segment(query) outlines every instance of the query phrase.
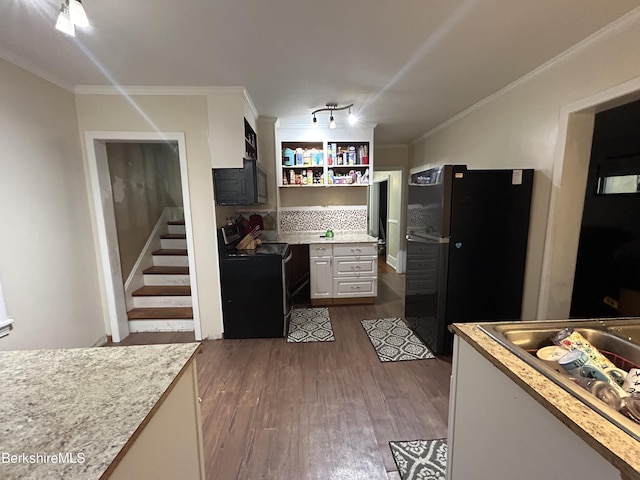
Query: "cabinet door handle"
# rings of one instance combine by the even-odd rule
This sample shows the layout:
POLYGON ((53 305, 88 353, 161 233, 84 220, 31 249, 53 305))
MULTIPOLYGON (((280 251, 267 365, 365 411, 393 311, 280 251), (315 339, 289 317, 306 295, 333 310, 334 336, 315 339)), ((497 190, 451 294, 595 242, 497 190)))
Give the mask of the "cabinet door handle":
POLYGON ((359 252, 361 252, 361 249, 359 248, 353 248, 350 250, 354 253, 359 252))
POLYGON ((358 286, 351 286, 350 288, 353 290, 358 290, 362 287, 358 286))

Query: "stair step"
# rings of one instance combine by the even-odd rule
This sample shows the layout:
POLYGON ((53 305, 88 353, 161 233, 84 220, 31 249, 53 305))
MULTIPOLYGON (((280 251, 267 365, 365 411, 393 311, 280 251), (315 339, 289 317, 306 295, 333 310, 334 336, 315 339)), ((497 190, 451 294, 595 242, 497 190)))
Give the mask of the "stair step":
POLYGON ((161 285, 159 286, 144 286, 136 290, 131 294, 134 296, 191 296, 191 287, 187 285, 161 285))
POLYGON ((178 233, 168 233, 160 236, 161 239, 186 239, 186 234, 178 233))
POLYGON ((193 319, 193 311, 192 307, 172 307, 170 308, 135 308, 127 312, 128 318, 130 320, 145 320, 168 319, 193 319))
POLYGON ((179 266, 153 266, 148 268, 143 271, 144 274, 153 275, 189 275, 189 267, 179 266))
POLYGON ((187 249, 159 249, 159 250, 152 251, 153 255, 166 256, 187 256, 188 254, 187 249))

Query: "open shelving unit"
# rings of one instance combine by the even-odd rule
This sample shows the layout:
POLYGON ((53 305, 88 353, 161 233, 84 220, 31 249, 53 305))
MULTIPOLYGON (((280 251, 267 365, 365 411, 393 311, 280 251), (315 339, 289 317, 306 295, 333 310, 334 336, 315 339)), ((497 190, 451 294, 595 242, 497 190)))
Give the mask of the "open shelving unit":
POLYGON ((296 188, 328 186, 354 187, 371 185, 373 177, 373 169, 371 153, 371 143, 367 141, 337 141, 325 140, 323 141, 281 141, 280 146, 280 167, 279 186, 296 188))

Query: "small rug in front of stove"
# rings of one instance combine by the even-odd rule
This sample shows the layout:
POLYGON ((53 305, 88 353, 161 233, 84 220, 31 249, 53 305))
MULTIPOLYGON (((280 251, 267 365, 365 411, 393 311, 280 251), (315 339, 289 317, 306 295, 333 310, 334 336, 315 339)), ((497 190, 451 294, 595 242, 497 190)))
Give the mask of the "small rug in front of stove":
POLYGON ((413 360, 435 359, 434 355, 427 347, 407 326, 401 318, 385 318, 384 319, 368 320, 362 320, 361 323, 365 330, 381 362, 413 360))
POLYGON ((402 480, 445 480, 446 474, 447 452, 447 439, 403 441, 390 441, 389 444, 395 461, 402 480))
POLYGON ((289 332, 287 338, 287 342, 293 343, 308 342, 324 342, 335 341, 334 335, 331 324, 328 308, 325 307, 321 308, 303 308, 293 309, 290 321, 289 332))

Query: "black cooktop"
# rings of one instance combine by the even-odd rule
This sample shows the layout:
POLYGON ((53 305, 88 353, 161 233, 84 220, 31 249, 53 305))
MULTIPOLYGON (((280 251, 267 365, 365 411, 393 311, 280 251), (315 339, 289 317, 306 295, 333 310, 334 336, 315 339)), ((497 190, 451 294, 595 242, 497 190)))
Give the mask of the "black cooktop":
POLYGON ((247 250, 240 250, 236 249, 230 250, 227 253, 228 256, 244 256, 267 255, 274 255, 284 257, 287 253, 289 246, 287 243, 263 243, 255 249, 247 250))

